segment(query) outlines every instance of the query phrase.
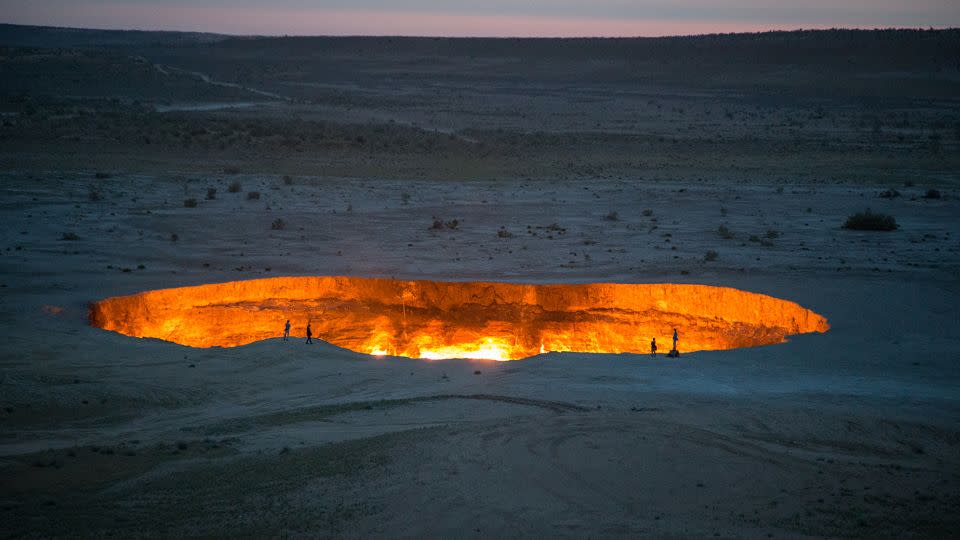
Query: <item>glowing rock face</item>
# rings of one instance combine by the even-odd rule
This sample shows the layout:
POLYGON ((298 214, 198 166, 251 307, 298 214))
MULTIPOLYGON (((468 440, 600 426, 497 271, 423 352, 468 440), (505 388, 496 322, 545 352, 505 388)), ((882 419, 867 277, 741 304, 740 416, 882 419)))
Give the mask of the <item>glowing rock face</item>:
POLYGON ((281 336, 286 319, 292 322, 291 336, 304 337, 309 321, 315 338, 361 353, 431 359, 460 358, 518 359, 545 352, 650 353, 650 340, 655 337, 661 354, 671 349, 673 328, 678 330, 680 352, 729 349, 780 343, 789 335, 829 330, 827 319, 795 303, 731 288, 672 284, 580 284, 542 285, 478 282, 405 281, 346 277, 282 277, 150 291, 134 295, 110 298, 90 305, 91 325, 130 336, 156 338, 193 347, 232 347, 281 336))

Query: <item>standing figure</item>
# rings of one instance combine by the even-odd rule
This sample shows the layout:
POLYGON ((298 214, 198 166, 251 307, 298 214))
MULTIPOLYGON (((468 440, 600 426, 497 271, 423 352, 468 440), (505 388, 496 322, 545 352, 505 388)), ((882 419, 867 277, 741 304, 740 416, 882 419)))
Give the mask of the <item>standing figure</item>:
POLYGON ((672 350, 675 351, 677 350, 678 334, 678 333, 675 327, 673 330, 673 346, 672 350))
POLYGON ((651 342, 650 347, 651 345, 651 356, 655 357, 656 355, 657 347, 656 342, 656 338, 654 337, 651 342))
POLYGON ((306 337, 307 335, 306 342, 308 344, 312 344, 312 331, 310 322, 308 322, 308 324, 306 328, 306 337))
POLYGON ((287 320, 285 324, 283 338, 284 341, 287 341, 289 337, 290 332, 291 324, 289 320, 287 320))

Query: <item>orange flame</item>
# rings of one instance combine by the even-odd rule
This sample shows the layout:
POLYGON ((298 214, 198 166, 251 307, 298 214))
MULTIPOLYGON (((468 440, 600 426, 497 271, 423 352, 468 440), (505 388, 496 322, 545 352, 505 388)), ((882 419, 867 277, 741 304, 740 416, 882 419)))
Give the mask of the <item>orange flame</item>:
POLYGON ((678 349, 685 352, 739 348, 785 342, 788 335, 829 330, 827 319, 792 302, 731 288, 672 284, 581 284, 541 285, 477 282, 406 281, 347 277, 283 277, 158 290, 93 302, 90 313, 91 325, 131 336, 157 338, 193 347, 231 347, 280 336, 285 320, 292 320, 292 335, 303 337, 309 320, 315 337, 360 353, 432 359, 449 358, 518 359, 546 352, 649 353, 651 338, 657 338, 659 352, 669 351, 674 327, 679 333, 678 349))

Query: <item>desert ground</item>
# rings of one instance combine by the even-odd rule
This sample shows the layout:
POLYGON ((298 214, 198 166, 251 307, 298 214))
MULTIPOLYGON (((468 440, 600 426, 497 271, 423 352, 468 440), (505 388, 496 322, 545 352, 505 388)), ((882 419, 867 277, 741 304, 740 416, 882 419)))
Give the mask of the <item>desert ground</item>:
POLYGON ((955 537, 960 519, 960 369, 960 32, 806 32, 645 40, 453 40, 381 38, 234 38, 216 35, 63 30, 0 25, 0 535, 7 537, 663 537, 668 538, 955 537), (272 339, 234 348, 194 348, 92 328, 87 317, 91 301, 156 289, 279 276, 344 276, 526 283, 685 283, 732 287, 793 301, 828 318, 831 330, 771 346, 684 354, 678 359, 629 354, 549 353, 510 362, 372 357, 321 343, 304 345, 302 321, 294 321, 293 340, 272 339), (868 209, 896 217, 897 231, 844 230, 848 215, 868 209), (436 219, 458 221, 456 228, 431 228, 436 219))

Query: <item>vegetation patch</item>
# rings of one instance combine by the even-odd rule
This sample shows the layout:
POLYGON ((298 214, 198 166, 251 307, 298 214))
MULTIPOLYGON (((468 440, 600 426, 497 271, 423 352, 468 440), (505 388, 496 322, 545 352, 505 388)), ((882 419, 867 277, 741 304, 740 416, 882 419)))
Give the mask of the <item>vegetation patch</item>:
POLYGON ((886 214, 872 212, 869 208, 867 210, 850 215, 844 224, 842 228, 853 230, 888 231, 896 230, 898 226, 894 217, 886 214))

